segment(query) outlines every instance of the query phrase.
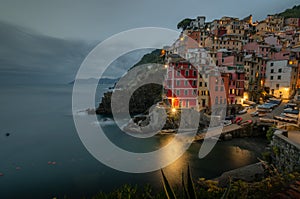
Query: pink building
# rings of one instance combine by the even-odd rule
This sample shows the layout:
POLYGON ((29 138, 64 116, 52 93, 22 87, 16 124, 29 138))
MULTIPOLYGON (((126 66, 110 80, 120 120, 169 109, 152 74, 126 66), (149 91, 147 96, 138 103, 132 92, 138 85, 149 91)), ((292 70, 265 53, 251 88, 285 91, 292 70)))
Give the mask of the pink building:
POLYGON ((222 67, 221 69, 222 77, 225 84, 225 81, 228 86, 226 86, 227 103, 230 104, 241 104, 244 93, 244 87, 245 77, 245 73, 243 68, 237 68, 240 66, 236 66, 232 67, 222 67))
POLYGON ((219 66, 234 66, 235 62, 235 56, 229 51, 222 51, 222 50, 217 52, 217 63, 215 63, 219 66))
POLYGON ((274 60, 288 60, 290 57, 290 51, 279 51, 281 52, 277 52, 271 53, 271 59, 274 60))
POLYGON ((197 86, 198 74, 197 69, 193 67, 190 63, 182 59, 178 58, 177 60, 173 59, 167 66, 167 74, 165 86, 166 96, 171 106, 177 108, 191 108, 198 109, 198 101, 197 86))
POLYGON ((262 55, 263 57, 267 57, 269 55, 271 48, 269 45, 263 45, 259 44, 256 42, 251 42, 249 43, 244 45, 243 47, 243 51, 249 53, 247 54, 255 53, 257 55, 262 55))

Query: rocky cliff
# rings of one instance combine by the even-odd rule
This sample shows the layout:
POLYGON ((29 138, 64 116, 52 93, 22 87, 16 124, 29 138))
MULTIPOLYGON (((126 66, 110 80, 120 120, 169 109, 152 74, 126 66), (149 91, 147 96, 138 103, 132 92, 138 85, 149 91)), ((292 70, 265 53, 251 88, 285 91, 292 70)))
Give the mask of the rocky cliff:
MULTIPOLYGON (((139 87, 138 84, 142 85, 145 79, 157 78, 157 74, 163 74, 163 67, 158 66, 154 67, 153 65, 162 64, 163 62, 163 57, 160 56, 160 50, 156 49, 150 53, 143 56, 139 62, 129 69, 129 71, 136 70, 136 66, 141 66, 141 71, 135 71, 134 75, 131 74, 131 78, 132 82, 127 82, 126 86, 120 86, 119 85, 120 89, 115 88, 115 94, 119 96, 125 96, 132 87, 136 88, 133 94, 130 99, 129 105, 129 109, 131 114, 138 114, 145 113, 153 105, 162 100, 162 92, 163 88, 162 85, 156 84, 147 84, 139 87)), ((112 113, 111 106, 111 102, 112 92, 106 92, 103 97, 100 104, 96 111, 97 114, 111 115, 112 113)), ((122 112, 122 110, 119 111, 122 112)))

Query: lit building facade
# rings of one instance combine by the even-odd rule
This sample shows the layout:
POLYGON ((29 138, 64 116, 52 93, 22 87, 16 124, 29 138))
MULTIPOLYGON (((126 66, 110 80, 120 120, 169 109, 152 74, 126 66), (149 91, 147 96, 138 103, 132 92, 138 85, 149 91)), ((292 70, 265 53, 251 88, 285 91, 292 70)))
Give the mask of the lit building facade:
POLYGON ((267 92, 272 95, 279 98, 285 99, 289 99, 294 93, 296 89, 297 79, 298 68, 296 66, 290 65, 289 61, 287 60, 273 60, 267 62, 265 87, 267 92))

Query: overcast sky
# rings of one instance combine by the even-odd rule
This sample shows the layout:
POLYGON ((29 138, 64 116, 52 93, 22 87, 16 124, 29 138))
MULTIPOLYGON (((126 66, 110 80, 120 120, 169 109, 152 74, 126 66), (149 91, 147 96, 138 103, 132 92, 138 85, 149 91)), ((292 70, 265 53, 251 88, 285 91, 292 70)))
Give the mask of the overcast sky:
POLYGON ((204 15, 210 20, 224 16, 232 16, 242 18, 251 14, 253 15, 255 20, 261 20, 268 14, 278 13, 299 3, 299 0, 253 0, 251 1, 245 0, 173 0, 85 0, 0 0, 0 20, 30 28, 44 34, 56 37, 65 38, 77 38, 87 40, 103 40, 116 33, 133 28, 149 26, 161 27, 175 29, 178 22, 182 19, 187 17, 194 18, 200 15, 204 15))

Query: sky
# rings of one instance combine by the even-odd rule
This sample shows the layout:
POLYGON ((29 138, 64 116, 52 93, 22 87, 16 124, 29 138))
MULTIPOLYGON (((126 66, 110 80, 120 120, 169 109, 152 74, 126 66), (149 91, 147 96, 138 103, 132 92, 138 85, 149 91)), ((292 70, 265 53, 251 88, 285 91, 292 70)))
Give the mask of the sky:
POLYGON ((262 20, 268 14, 272 14, 280 12, 299 4, 299 0, 253 0, 249 1, 245 0, 186 0, 182 1, 176 0, 99 0, 0 0, 1 4, 0 9, 0 21, 11 23, 16 25, 20 25, 40 33, 54 37, 88 40, 92 41, 96 40, 100 41, 120 32, 133 28, 146 27, 159 27, 168 28, 176 30, 176 26, 179 21, 187 17, 192 18, 202 15, 206 16, 208 21, 225 16, 230 16, 242 18, 252 14, 255 20, 262 20))

